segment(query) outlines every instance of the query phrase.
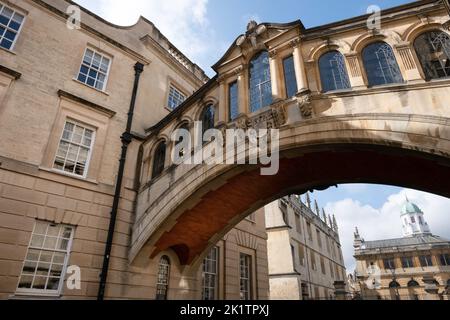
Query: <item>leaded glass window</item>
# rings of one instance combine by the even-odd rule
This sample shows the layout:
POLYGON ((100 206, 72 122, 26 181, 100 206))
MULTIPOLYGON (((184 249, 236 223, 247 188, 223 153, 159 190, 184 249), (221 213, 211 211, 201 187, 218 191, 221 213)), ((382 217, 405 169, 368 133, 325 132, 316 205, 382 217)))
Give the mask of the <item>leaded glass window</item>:
POLYGON ((23 266, 17 291, 18 293, 37 294, 49 294, 56 295, 60 293, 62 288, 73 236, 73 227, 41 221, 36 221, 32 234, 26 257, 23 266))
POLYGON ((233 121, 238 117, 239 113, 239 106, 238 97, 239 99, 238 85, 237 80, 229 85, 229 111, 230 121, 233 121))
POLYGON ((89 86, 102 91, 105 89, 109 71, 111 60, 104 55, 92 49, 87 48, 85 52, 78 76, 77 80, 89 86))
POLYGON ((214 128, 215 124, 215 109, 213 105, 207 105, 203 110, 201 114, 202 128, 202 133, 204 134, 207 130, 212 129, 214 128))
POLYGON ((155 151, 153 160, 152 179, 156 178, 164 171, 166 154, 166 144, 165 142, 161 142, 157 147, 155 151))
POLYGON ((88 165, 90 158, 95 135, 95 131, 83 125, 71 120, 66 121, 55 159, 54 164, 54 169, 82 177, 86 177, 87 173, 88 165))
POLYGON ((285 82, 286 92, 288 98, 295 96, 298 90, 296 77, 295 70, 294 60, 292 55, 283 60, 283 66, 285 82))
POLYGON ((420 61, 427 80, 448 77, 450 76, 450 37, 447 33, 440 31, 432 31, 421 35, 415 40, 414 45, 417 55, 420 61))
POLYGON ((347 89, 351 87, 350 81, 348 75, 343 55, 337 51, 330 51, 321 56, 319 60, 319 67, 322 86, 322 90, 325 92, 337 90, 347 89))
POLYGON ((262 51, 251 60, 249 69, 250 81, 249 85, 250 99, 250 108, 251 112, 255 112, 271 104, 273 100, 272 99, 272 92, 271 79, 269 59, 269 55, 267 51, 262 51))
POLYGON ((160 260, 158 268, 156 295, 156 300, 167 300, 167 298, 170 276, 170 260, 167 256, 163 256, 160 260))
POLYGON ((0 47, 10 50, 12 49, 19 33, 25 17, 21 14, 10 8, 0 3, 0 47))
POLYGON ((203 281, 202 300, 216 300, 218 291, 218 270, 219 248, 215 246, 210 252, 203 262, 203 281))
POLYGON ((369 86, 381 85, 395 83, 404 83, 402 75, 391 46, 383 42, 377 42, 367 46, 363 51, 363 59, 366 72, 368 78, 369 86))

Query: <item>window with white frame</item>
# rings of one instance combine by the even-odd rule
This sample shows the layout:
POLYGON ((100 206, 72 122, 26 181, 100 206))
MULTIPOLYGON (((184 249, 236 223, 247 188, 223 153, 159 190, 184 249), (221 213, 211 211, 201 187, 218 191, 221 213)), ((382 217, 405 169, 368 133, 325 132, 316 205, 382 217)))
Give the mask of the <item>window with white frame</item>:
POLYGON ((17 293, 22 294, 33 294, 56 295, 60 294, 63 286, 64 278, 67 265, 72 242, 74 230, 71 226, 57 224, 41 221, 36 221, 20 277, 17 293))
POLYGON ((180 91, 178 89, 171 85, 169 91, 168 101, 168 105, 169 109, 174 110, 186 100, 186 96, 180 91))
POLYGON ((54 163, 54 169, 78 176, 82 177, 86 177, 93 144, 95 136, 95 131, 86 127, 83 125, 71 120, 67 120, 65 124, 62 136, 59 145, 54 163))
POLYGON ((78 81, 101 91, 105 91, 106 83, 108 78, 111 61, 110 58, 92 49, 87 48, 85 52, 78 76, 78 81))
POLYGON ((218 297, 218 268, 219 248, 215 246, 210 252, 203 262, 203 281, 202 300, 216 300, 218 297))
POLYGON ((252 268, 252 262, 251 264, 252 257, 249 255, 241 253, 240 256, 240 300, 250 300, 252 297, 251 289, 252 287, 252 280, 251 276, 252 268))
POLYGON ((0 47, 10 50, 12 49, 16 41, 18 35, 21 29, 25 16, 10 8, 1 3, 0 4, 0 47))

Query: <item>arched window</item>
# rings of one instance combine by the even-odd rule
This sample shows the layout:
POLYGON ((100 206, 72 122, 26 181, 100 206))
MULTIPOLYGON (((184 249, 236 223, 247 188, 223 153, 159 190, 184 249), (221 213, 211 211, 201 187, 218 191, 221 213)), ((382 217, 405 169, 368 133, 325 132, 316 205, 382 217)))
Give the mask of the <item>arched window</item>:
POLYGON ((156 178, 157 177, 163 172, 165 164, 166 152, 166 144, 165 142, 161 142, 157 147, 155 150, 153 160, 152 175, 152 179, 156 178))
POLYGON ((319 66, 322 86, 322 90, 325 92, 337 90, 347 89, 351 87, 343 55, 337 51, 331 51, 322 55, 319 60, 319 66))
MULTIPOLYGON (((176 130, 184 130, 189 132, 189 124, 187 123, 183 123, 183 124, 179 126, 176 130)), ((183 142, 185 145, 186 143, 187 142, 182 140, 188 137, 186 137, 178 136, 178 139, 174 142, 175 147, 179 145, 179 144, 183 142)), ((181 149, 179 152, 179 158, 183 158, 186 154, 190 152, 190 150, 181 149)))
POLYGON ((389 284, 389 288, 400 288, 400 284, 396 281, 395 280, 393 281, 389 284))
POLYGON ((448 77, 450 76, 450 37, 447 33, 440 31, 431 31, 421 35, 415 40, 414 45, 417 55, 420 61, 427 80, 448 77))
POLYGON ((214 128, 215 124, 215 109, 213 105, 207 105, 203 110, 201 114, 200 120, 202 121, 202 133, 204 134, 207 130, 212 129, 214 128))
POLYGON ((362 55, 365 68, 368 79, 369 86, 381 85, 395 83, 403 83, 403 78, 391 46, 384 42, 377 42, 369 45, 364 49, 362 55))
POLYGON ((157 281, 157 285, 156 300, 167 300, 167 296, 170 277, 170 260, 167 256, 163 256, 160 260, 158 270, 157 281))
POLYGON ((407 286, 410 288, 417 287, 419 287, 419 283, 413 279, 409 281, 407 286))
POLYGON ((263 51, 257 55, 250 61, 249 72, 250 79, 249 80, 250 104, 250 111, 255 112, 271 104, 273 100, 272 99, 272 92, 271 79, 269 59, 269 55, 267 51, 263 51))

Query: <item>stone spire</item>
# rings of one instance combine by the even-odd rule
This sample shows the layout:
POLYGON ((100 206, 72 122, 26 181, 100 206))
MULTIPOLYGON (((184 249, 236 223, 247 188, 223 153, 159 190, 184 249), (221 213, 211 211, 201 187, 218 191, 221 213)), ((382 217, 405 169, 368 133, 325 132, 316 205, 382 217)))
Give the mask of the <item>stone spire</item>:
POLYGON ((315 211, 317 216, 320 217, 320 210, 317 200, 314 200, 315 207, 315 211))
POLYGON ((334 214, 333 215, 333 222, 334 228, 333 228, 336 232, 338 231, 338 227, 336 218, 334 214))
POLYGON ((306 194, 306 205, 307 205, 310 210, 311 208, 311 201, 310 196, 308 191, 306 194))
POLYGON ((326 223, 324 224, 328 224, 327 217, 327 215, 324 208, 323 207, 322 211, 323 221, 326 223))
POLYGON ((356 249, 360 249, 362 245, 363 241, 363 240, 360 235, 358 228, 356 226, 354 236, 354 248, 356 249))

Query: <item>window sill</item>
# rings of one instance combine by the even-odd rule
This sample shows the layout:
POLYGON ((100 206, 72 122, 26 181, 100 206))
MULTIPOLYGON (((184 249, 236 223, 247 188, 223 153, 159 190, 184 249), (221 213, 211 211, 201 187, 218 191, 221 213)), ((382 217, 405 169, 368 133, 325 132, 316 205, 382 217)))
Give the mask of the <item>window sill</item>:
POLYGON ((174 109, 168 108, 170 107, 165 106, 164 109, 165 109, 170 113, 171 113, 175 110, 176 110, 176 108, 174 109))
POLYGON ((17 55, 18 54, 14 51, 9 49, 4 48, 0 46, 0 50, 8 53, 13 55, 17 55))
POLYGON ((83 86, 98 92, 104 95, 109 96, 111 95, 107 92, 88 85, 82 82, 75 78, 72 79, 72 80, 77 83, 83 86))
POLYGON ((353 88, 349 88, 347 89, 343 89, 327 91, 321 91, 320 93, 324 95, 330 94, 330 95, 334 94, 338 94, 342 93, 342 94, 354 92, 354 90, 353 88))
POLYGON ((26 292, 22 292, 18 291, 13 295, 9 297, 9 300, 53 300, 60 299, 61 295, 58 293, 50 293, 26 292))
POLYGON ((70 178, 85 182, 92 184, 98 185, 99 184, 98 181, 91 179, 64 172, 59 170, 47 168, 40 167, 39 170, 54 174, 69 178, 70 178))

